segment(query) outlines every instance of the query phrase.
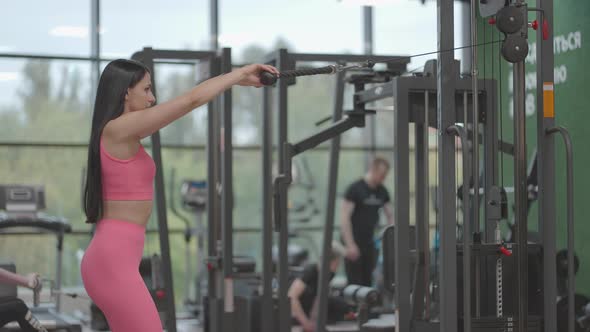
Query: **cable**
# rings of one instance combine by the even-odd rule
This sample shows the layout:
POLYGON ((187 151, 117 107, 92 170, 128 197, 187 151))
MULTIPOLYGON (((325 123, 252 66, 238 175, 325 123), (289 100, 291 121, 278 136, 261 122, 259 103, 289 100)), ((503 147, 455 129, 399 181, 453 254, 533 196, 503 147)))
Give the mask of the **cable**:
POLYGON ((412 58, 441 53, 452 52, 463 49, 468 48, 484 46, 486 45, 499 43, 503 41, 504 40, 496 40, 494 41, 493 41, 481 43, 470 45, 462 46, 451 49, 443 50, 439 51, 435 51, 424 53, 416 54, 408 56, 405 56, 393 58, 390 60, 385 60, 380 62, 383 63, 388 63, 412 58))
MULTIPOLYGON (((484 46, 483 59, 483 69, 484 87, 485 91, 489 91, 487 89, 487 85, 485 80, 487 79, 486 72, 486 64, 487 66, 486 60, 487 46, 488 45, 484 46)), ((487 24, 484 24, 483 33, 484 44, 486 43, 487 37, 487 24)), ((475 131, 478 132, 480 131, 475 131)))
MULTIPOLYGON (((495 55, 494 51, 495 49, 493 44, 491 47, 492 48, 491 52, 492 56, 491 65, 491 78, 492 80, 496 78, 496 73, 494 69, 494 62, 495 64, 494 55, 495 55)), ((492 40, 493 38, 494 33, 492 32, 495 30, 491 30, 491 36, 492 40)), ((497 96, 496 97, 497 99, 497 96)))
MULTIPOLYGON (((499 86, 498 88, 499 92, 499 103, 500 103, 499 107, 500 137, 500 141, 503 142, 503 97, 502 92, 503 88, 502 83, 503 83, 502 72, 502 62, 499 55, 498 57, 499 86)), ((500 153, 500 161, 501 181, 501 185, 504 189, 504 153, 500 153)))
MULTIPOLYGON (((459 201, 456 197, 455 202, 455 210, 457 215, 458 216, 460 211, 461 217, 459 224, 459 218, 457 217, 456 225, 460 226, 460 232, 456 235, 458 236, 458 240, 462 241, 465 235, 463 231, 465 229, 464 225, 466 219, 463 210, 459 204, 459 201)), ((459 189, 460 174, 458 166, 460 162, 462 166, 463 156, 459 153, 457 153, 457 149, 455 149, 455 159, 457 162, 455 166, 455 193, 457 193, 459 189)), ((458 140, 454 137, 455 143, 456 147, 458 140)), ((464 202, 461 203, 464 204, 464 202)))
POLYGON ((440 200, 438 196, 439 177, 438 170, 438 149, 440 149, 439 141, 439 137, 438 132, 435 136, 435 143, 437 151, 435 155, 435 169, 437 170, 435 173, 435 182, 437 190, 437 193, 435 193, 435 200, 436 204, 434 205, 435 217, 435 233, 434 240, 435 244, 434 249, 434 278, 433 283, 435 287, 433 287, 433 293, 434 301, 439 301, 438 291, 440 278, 438 273, 440 244, 439 221, 438 214, 439 216, 439 210, 440 200))
MULTIPOLYGON (((277 79, 283 77, 288 78, 292 78, 300 76, 305 76, 323 74, 332 74, 351 69, 368 68, 372 68, 376 63, 368 59, 367 61, 354 65, 345 66, 341 65, 332 65, 316 68, 302 69, 288 70, 280 72, 278 76, 272 73, 266 71, 260 72, 260 79, 261 83, 268 86, 276 83, 277 79)), ((442 53, 451 52, 467 48, 478 47, 503 42, 501 40, 492 41, 483 43, 466 45, 450 49, 416 54, 408 56, 402 56, 380 61, 380 63, 391 63, 408 60, 417 57, 442 53)))

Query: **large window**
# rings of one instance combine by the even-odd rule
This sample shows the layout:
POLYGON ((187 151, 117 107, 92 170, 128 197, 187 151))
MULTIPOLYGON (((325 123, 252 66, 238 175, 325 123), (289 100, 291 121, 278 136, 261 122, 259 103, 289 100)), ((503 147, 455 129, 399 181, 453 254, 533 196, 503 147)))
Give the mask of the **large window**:
POLYGON ((166 1, 152 1, 130 0, 123 1, 109 0, 101 0, 101 56, 110 58, 117 57, 129 58, 133 53, 142 49, 147 46, 160 49, 210 49, 208 37, 209 33, 209 10, 208 1, 200 1, 182 0, 170 2, 166 1))
MULTIPOLYGON (((374 52, 377 54, 411 55, 437 51, 437 9, 435 1, 426 1, 424 4, 420 1, 398 1, 393 4, 378 6, 374 8, 374 52)), ((436 59, 436 54, 413 58, 408 67, 410 70, 418 69, 429 59, 436 59)), ((455 45, 460 46, 461 41, 457 35, 455 45)), ((455 17, 458 17, 458 4, 455 17)), ((456 31, 461 31, 457 27, 456 31)))
POLYGON ((92 99, 90 72, 91 64, 86 61, 20 59, 0 59, 0 116, 0 141, 55 142, 86 142, 89 134, 92 99))
POLYGON ((291 51, 306 53, 357 53, 362 52, 361 7, 343 5, 336 0, 324 1, 305 0, 301 1, 285 0, 258 0, 254 6, 252 2, 237 0, 220 1, 220 15, 223 19, 220 28, 220 45, 234 48, 238 60, 246 52, 257 46, 269 51, 274 50, 279 47, 286 47, 291 51))
POLYGON ((3 2, 3 17, 0 23, 1 38, 0 43, 0 53, 22 53, 51 54, 86 56, 90 55, 90 25, 91 17, 90 0, 83 1, 73 0, 35 1, 26 0, 26 1, 3 2))
MULTIPOLYGON (((199 81, 203 79, 198 76, 198 69, 197 65, 177 64, 157 64, 155 68, 156 96, 159 104, 172 99, 188 91, 199 81)), ((162 140, 162 144, 188 145, 195 144, 206 145, 207 133, 207 104, 188 114, 161 130, 162 140)))

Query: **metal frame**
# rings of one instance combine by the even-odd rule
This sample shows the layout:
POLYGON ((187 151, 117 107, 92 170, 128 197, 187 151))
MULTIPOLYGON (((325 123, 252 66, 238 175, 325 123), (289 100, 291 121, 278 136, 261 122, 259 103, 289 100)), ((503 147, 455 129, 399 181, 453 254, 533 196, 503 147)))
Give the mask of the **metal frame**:
MULTIPOLYGON (((442 316, 456 314, 457 302, 456 250, 457 242, 455 235, 456 216, 455 207, 455 134, 465 132, 462 136, 465 141, 469 132, 461 128, 456 127, 455 123, 470 123, 473 119, 467 111, 474 109, 465 97, 471 92, 472 86, 471 78, 460 78, 459 73, 459 64, 454 60, 451 65, 452 84, 447 84, 450 103, 456 112, 450 112, 445 107, 445 117, 453 119, 448 121, 449 125, 445 127, 436 111, 440 101, 432 103, 430 99, 438 90, 438 76, 426 71, 423 76, 411 77, 396 77, 391 81, 358 94, 361 101, 367 102, 393 97, 394 105, 395 142, 394 163, 395 240, 396 284, 396 310, 398 327, 402 330, 437 330, 439 325, 428 321, 428 281, 429 243, 427 186, 429 182, 426 127, 437 128, 439 133, 439 144, 443 144, 446 138, 450 152, 440 155, 443 148, 439 147, 439 180, 438 193, 439 218, 443 217, 445 212, 453 216, 451 220, 441 221, 441 233, 447 230, 450 243, 442 244, 443 255, 446 247, 450 248, 451 255, 442 258, 441 267, 441 310, 451 310, 447 313, 441 312, 441 324, 451 324, 456 329, 457 319, 452 317, 447 322, 442 316), (409 156, 409 123, 415 123, 416 139, 416 215, 418 262, 413 286, 407 271, 411 268, 410 262, 413 258, 408 237, 410 213, 409 196, 410 189, 409 156), (414 299, 420 299, 410 303, 410 289, 414 289, 414 299), (441 172, 441 162, 448 170, 441 172), (454 292, 444 290, 454 286, 454 292), (446 280, 444 272, 450 275, 446 280)), ((479 117, 483 121, 486 140, 497 142, 495 132, 487 127, 488 123, 495 126, 495 103, 489 102, 496 97, 495 81, 479 79, 480 108, 479 117)), ((484 159, 491 165, 496 158, 489 158, 488 155, 495 156, 498 152, 498 142, 485 150, 484 159)), ((464 163, 471 159, 463 149, 464 163)), ((464 211, 465 220, 470 220, 468 210, 464 211)), ((463 297, 470 298, 469 288, 463 297)), ((469 175, 469 169, 465 169, 464 177, 469 175)), ((466 271, 472 270, 467 263, 466 271)), ((443 325, 442 331, 446 331, 443 325)))
MULTIPOLYGON (((221 260, 224 286, 223 299, 223 320, 221 326, 223 331, 235 331, 237 327, 234 313, 235 309, 234 305, 233 282, 233 159, 232 136, 232 89, 227 89, 222 95, 221 116, 221 120, 223 143, 220 144, 221 150, 221 186, 222 190, 221 207, 222 231, 222 245, 221 260)), ((231 61, 231 51, 228 47, 220 50, 221 69, 221 73, 226 73, 231 72, 232 68, 231 61)))
MULTIPOLYGON (((160 242, 163 270, 162 272, 165 285, 164 286, 167 295, 166 300, 166 320, 165 324, 168 331, 176 332, 176 323, 173 284, 169 240, 167 234, 168 228, 166 210, 166 202, 165 197, 162 161, 159 132, 155 132, 151 137, 152 145, 152 157, 156 165, 155 185, 158 226, 161 233, 166 235, 160 237, 160 242)), ((144 48, 144 50, 133 55, 132 59, 141 61, 150 69, 152 82, 155 82, 156 77, 155 73, 153 60, 156 56, 151 48, 144 48)), ((153 94, 157 96, 156 89, 156 85, 153 83, 153 94)))
MULTIPOLYGON (((430 305, 430 291, 428 293, 430 276, 429 273, 430 252, 429 239, 429 201, 428 197, 429 193, 429 160, 428 147, 429 111, 430 107, 429 92, 425 90, 424 95, 424 107, 422 112, 416 112, 414 121, 415 125, 415 152, 416 156, 415 171, 415 186, 416 190, 415 203, 415 224, 416 242, 415 247, 424 254, 416 266, 414 273, 414 282, 412 286, 414 293, 414 297, 419 300, 413 302, 412 309, 412 315, 413 319, 417 319, 423 313, 425 317, 429 317, 430 305)), ((411 240, 410 240, 410 250, 416 248, 412 248, 411 240)))
MULTIPOLYGON (((471 175, 470 165, 473 161, 470 158, 467 132, 464 127, 460 127, 454 125, 447 128, 447 133, 460 137, 462 147, 463 181, 463 262, 463 288, 463 331, 471 331, 472 322, 471 303, 471 253, 472 249, 471 236, 465 236, 472 234, 471 225, 475 220, 470 219, 476 214, 471 214, 470 208, 479 205, 476 203, 471 205, 471 199, 469 193, 470 189, 468 185, 471 175)), ((476 193, 479 191, 475 185, 473 201, 477 202, 476 193)), ((476 306, 478 305, 479 293, 476 293, 476 306)), ((475 139, 479 135, 473 135, 475 139)), ((474 110, 478 109, 474 106, 474 110)))
MULTIPOLYGON (((214 265, 218 263, 217 260, 212 258, 218 256, 221 249, 221 216, 220 212, 221 208, 220 199, 218 188, 221 182, 220 157, 220 151, 219 147, 220 139, 220 123, 219 100, 215 99, 210 102, 207 112, 208 129, 207 130, 207 180, 208 200, 207 209, 208 239, 207 244, 210 263, 214 265)), ((217 294, 223 294, 221 271, 217 268, 208 270, 208 283, 209 327, 211 331, 221 331, 221 304, 216 297, 217 294)), ((220 61, 216 58, 211 59, 211 76, 216 76, 221 72, 220 61)))
MULTIPOLYGON (((291 173, 292 160, 297 155, 311 149, 324 142, 338 137, 344 132, 355 127, 365 127, 365 116, 371 112, 364 109, 364 104, 360 103, 355 105, 355 110, 347 113, 348 117, 337 121, 330 126, 315 134, 294 144, 286 142, 284 145, 282 158, 285 171, 275 178, 274 185, 275 207, 274 205, 275 226, 279 231, 279 237, 289 236, 285 229, 287 225, 287 196, 288 186, 292 182, 291 173)), ((322 264, 320 268, 320 278, 318 326, 318 331, 324 331, 326 318, 328 276, 329 257, 328 253, 331 249, 331 241, 333 230, 333 218, 327 220, 324 232, 324 238, 322 258, 322 264)), ((285 287, 279 289, 279 331, 290 331, 291 316, 289 303, 286 295, 288 288, 285 284, 279 283, 279 287, 285 287)), ((338 162, 338 152, 337 147, 339 140, 332 142, 334 148, 331 153, 330 166, 338 162)), ((355 89, 360 90, 364 88, 364 84, 355 84, 355 89)), ((281 281, 288 276, 279 272, 279 277, 281 281)), ((335 110, 335 114, 340 117, 342 110, 335 110)), ((278 243, 280 248, 288 241, 278 243)))
POLYGON ((215 51, 219 49, 219 40, 218 42, 219 36, 219 0, 209 0, 210 8, 210 44, 211 50, 215 51))
MULTIPOLYGON (((152 147, 152 156, 156 165, 155 191, 156 193, 155 201, 157 210, 157 215, 161 254, 162 258, 162 272, 164 280, 166 293, 168 294, 166 304, 166 330, 172 332, 176 332, 176 321, 170 249, 168 234, 167 212, 164 181, 162 156, 161 153, 161 144, 159 132, 155 132, 151 137, 152 147)), ((204 51, 155 50, 149 47, 147 47, 142 50, 133 54, 132 59, 143 62, 151 71, 152 82, 156 81, 154 66, 156 59, 161 60, 202 60, 209 61, 210 67, 210 77, 215 76, 222 70, 219 66, 219 62, 214 60, 219 56, 216 52, 204 51)), ((214 213, 208 213, 209 231, 211 236, 211 225, 218 225, 217 220, 219 216, 214 213)), ((215 194, 212 199, 209 199, 208 212, 215 208, 218 201, 215 194)), ((215 158, 210 158, 208 166, 209 175, 211 175, 211 171, 216 169, 215 158)), ((208 240, 210 257, 212 247, 217 241, 208 240)), ((209 116, 214 112, 214 106, 210 103, 208 107, 209 116)), ((152 87, 154 95, 156 95, 156 83, 152 87)), ((208 295, 216 294, 216 288, 208 295)), ((213 279, 210 279, 209 285, 214 284, 213 279)), ((208 188, 215 188, 217 187, 209 184, 208 188)), ((209 179, 216 179, 216 176, 210 176, 209 179)), ((208 151, 210 154, 212 150, 209 145, 208 151)), ((210 134, 213 127, 209 127, 210 134)), ((211 122, 214 117, 209 117, 211 122)), ((216 236, 220 235, 215 231, 216 236)), ((216 247, 213 248, 216 253, 216 247)), ((227 161, 231 162, 231 158, 227 161)), ((217 277, 217 273, 213 276, 217 277)))
MULTIPOLYGON (((448 111, 455 109, 455 73, 458 69, 454 59, 453 52, 442 52, 438 54, 437 81, 437 121, 439 137, 438 162, 438 175, 439 183, 437 189, 437 199, 439 210, 437 217, 437 222, 440 226, 440 247, 441 257, 440 282, 442 286, 440 290, 440 331, 457 331, 457 278, 456 235, 455 231, 456 213, 454 208, 455 164, 455 138, 446 132, 446 129, 455 124, 455 112, 448 111)), ((439 50, 445 50, 454 48, 454 1, 437 0, 437 37, 439 50)), ((410 325, 406 320, 403 324, 410 325)))
MULTIPOLYGON (((272 136, 273 113, 270 106, 272 102, 270 89, 264 87, 263 94, 264 102, 263 100, 262 153, 262 213, 263 211, 262 226, 263 241, 262 250, 262 284, 263 290, 261 304, 261 313, 274 313, 274 309, 272 289, 273 270, 272 253, 273 236, 272 231, 273 227, 272 206, 272 160, 273 134, 272 136)), ((271 314, 261 318, 261 331, 266 332, 275 331, 275 315, 271 314)))
MULTIPOLYGON (((329 198, 326 203, 326 209, 325 226, 323 234, 323 245, 321 259, 321 265, 319 277, 318 302, 318 310, 316 326, 318 326, 318 331, 323 332, 327 321, 328 296, 329 292, 329 256, 327 253, 331 252, 332 247, 335 213, 335 201, 338 177, 340 149, 340 142, 341 138, 338 134, 331 141, 329 161, 329 166, 328 193, 329 198)), ((344 72, 337 73, 335 93, 335 100, 332 118, 334 122, 333 126, 342 121, 345 83, 344 78, 344 72)), ((355 104, 356 111, 360 112, 364 111, 363 104, 355 104)), ((367 119, 363 118, 369 126, 374 117, 367 119)), ((355 89, 359 89, 363 86, 355 86, 355 89)))
POLYGON ((559 126, 547 129, 546 132, 548 135, 558 133, 561 135, 565 146, 567 165, 566 163, 567 207, 567 245, 568 277, 567 285, 568 289, 568 329, 569 332, 574 332, 576 326, 572 323, 576 321, 575 305, 575 288, 574 251, 574 242, 575 238, 574 233, 574 210, 573 206, 574 202, 573 157, 573 151, 570 133, 564 128, 559 126))
MULTIPOLYGON (((395 228, 396 264, 397 329, 410 331, 427 329, 445 331, 458 331, 457 293, 457 253, 455 197, 455 139, 451 134, 460 135, 463 142, 464 184, 463 307, 463 331, 472 331, 472 318, 480 320, 480 281, 489 288, 492 284, 486 273, 479 275, 490 265, 478 266, 480 259, 476 254, 474 276, 471 268, 471 251, 477 244, 471 243, 472 225, 479 242, 479 177, 478 155, 480 134, 479 121, 483 120, 484 169, 483 174, 485 223, 483 244, 477 246, 480 251, 500 244, 494 233, 500 220, 497 209, 491 202, 497 190, 499 150, 514 155, 517 239, 512 245, 517 257, 517 308, 513 317, 519 331, 526 331, 529 326, 528 300, 527 278, 528 272, 528 249, 526 181, 527 175, 524 85, 524 63, 515 63, 513 76, 515 91, 514 101, 515 117, 514 131, 515 143, 513 147, 497 140, 496 89, 495 82, 489 85, 480 80, 460 78, 457 64, 450 52, 441 52, 438 56, 436 87, 417 87, 399 92, 404 79, 420 82, 421 78, 396 78, 391 82, 363 93, 366 101, 381 99, 381 95, 394 95, 395 123, 395 216, 397 224, 395 228), (423 89, 437 91, 437 127, 439 134, 438 164, 439 184, 437 191, 439 213, 437 218, 441 228, 441 279, 440 326, 420 324, 414 319, 423 313, 422 293, 416 293, 416 286, 422 284, 421 271, 417 268, 414 288, 414 304, 410 306, 410 286, 408 273, 410 254, 407 236, 409 216, 408 123, 414 120, 416 124, 416 176, 421 177, 425 174, 422 163, 423 135, 419 115, 405 111, 412 108, 406 94, 423 89), (470 119, 457 110, 458 91, 463 90, 463 105, 467 104, 468 94, 462 86, 466 81, 477 94, 472 93, 472 110, 474 114, 470 119), (473 277, 476 283, 475 317, 471 313, 472 297, 470 283, 473 277), (486 100, 483 104, 477 101, 481 90, 478 86, 493 87, 486 93, 486 100), (474 189, 470 195, 467 190, 470 168, 473 168, 474 189), (465 148, 467 140, 474 142, 473 156, 469 162, 470 156, 465 148), (473 122, 469 132, 454 124, 462 121, 466 129, 473 122), (485 110, 479 113, 477 108, 482 106, 485 110)), ((544 330, 548 332, 556 329, 555 234, 555 209, 554 144, 549 135, 558 132, 563 135, 568 153, 568 196, 572 193, 573 179, 571 144, 566 129, 554 127, 553 105, 542 105, 546 101, 553 102, 553 98, 543 98, 553 87, 553 61, 552 42, 541 43, 537 50, 539 78, 538 85, 538 104, 543 111, 538 112, 539 180, 540 211, 539 216, 544 258, 544 330)), ((438 30, 439 50, 453 49, 453 1, 438 1, 438 30)), ((553 0, 537 0, 538 7, 543 9, 550 26, 552 26, 553 0)), ((570 248, 573 252, 573 208, 568 198, 568 238, 570 248)), ((416 202, 417 224, 423 220, 423 202, 416 202)), ((419 263, 427 260, 427 255, 418 252, 419 263)), ((417 188, 417 198, 423 200, 423 188, 417 188)), ((573 328, 573 310, 570 311, 570 329, 573 328)), ((417 247, 422 249, 420 231, 419 230, 417 247)), ((428 94, 426 92, 424 109, 428 109, 428 94)), ((425 185, 420 178, 416 185, 425 185)), ((487 298, 493 293, 483 291, 487 298)), ((525 15, 528 8, 520 7, 525 15)), ((573 280, 573 270, 568 277, 573 280)), ((483 307, 487 314, 490 307, 483 307)), ((573 282, 570 294, 574 293, 573 282)), ((538 32, 538 41, 542 35, 538 32)))
MULTIPOLYGON (((424 176, 423 135, 421 124, 427 121, 431 127, 439 128, 439 170, 438 204, 442 238, 446 229, 449 243, 441 243, 441 274, 440 330, 457 329, 457 272, 455 227, 456 223, 455 206, 455 181, 454 177, 455 149, 454 137, 448 142, 450 153, 442 153, 448 135, 462 132, 454 123, 462 123, 466 126, 473 121, 467 109, 468 95, 472 85, 471 79, 458 77, 458 63, 454 62, 452 67, 454 78, 451 84, 447 83, 451 96, 447 102, 455 107, 455 112, 443 111, 438 106, 437 122, 423 119, 424 114, 431 114, 427 90, 433 92, 443 85, 439 77, 397 77, 390 82, 363 92, 361 99, 367 102, 393 96, 395 115, 395 149, 394 160, 395 187, 396 251, 396 309, 398 329, 411 331, 438 330, 439 326, 435 323, 426 324, 418 320, 424 309, 422 301, 424 294, 417 286, 422 284, 420 265, 429 259, 426 251, 418 253, 419 263, 415 274, 414 303, 410 303, 410 281, 407 272, 412 258, 407 237, 409 229, 409 214, 408 123, 416 122, 416 164, 417 186, 423 186, 427 179, 419 179, 424 176), (444 133, 441 129, 446 126, 440 113, 450 119, 444 133), (423 99, 407 97, 413 94, 423 99), (447 214, 454 218, 445 219, 447 214), (451 293, 448 288, 456 288, 451 293), (421 113, 422 109, 430 111, 421 113)), ((507 143, 497 141, 496 91, 495 80, 479 80, 480 110, 478 117, 483 123, 483 133, 474 133, 472 129, 462 134, 464 143, 468 136, 483 136, 484 154, 484 185, 486 225, 483 238, 488 244, 497 245, 494 233, 498 221, 495 208, 490 202, 498 179, 498 152, 507 153, 522 151, 522 147, 512 147, 507 143)), ((475 280, 489 288, 494 286, 483 272, 480 280, 477 272, 485 271, 486 265, 478 267, 476 258, 475 270, 471 268, 470 257, 472 239, 463 237, 463 312, 471 312, 471 273, 476 272, 475 280)), ((417 248, 423 248, 421 234, 424 204, 421 200, 423 188, 417 188, 416 219, 418 229, 417 248)), ((464 187, 464 221, 464 234, 469 234, 473 221, 467 208, 470 203, 464 187)), ((526 328, 528 316, 521 313, 527 304, 527 299, 518 302, 520 313, 514 315, 515 320, 519 322, 522 331, 526 328)), ((470 314, 463 322, 463 331, 469 331, 472 327, 470 314)), ((493 298, 491 289, 483 289, 483 299, 493 298)), ((469 172, 466 162, 470 156, 463 150, 464 172, 469 172)), ((526 272, 526 267, 517 272, 521 279, 526 272)), ((555 304, 545 293, 545 302, 555 304)), ((513 246, 518 256, 519 242, 513 246)), ((476 293, 476 304, 482 303, 476 293)), ((475 310, 475 317, 479 319, 479 310, 475 310)), ((552 128, 545 135, 559 130, 552 128)), ((490 313, 489 305, 482 310, 490 313)), ((463 173, 464 180, 470 175, 463 173)), ((526 250, 519 250, 527 256, 526 250)), ((524 143, 519 139, 518 144, 524 143)))
MULTIPOLYGON (((278 325, 279 331, 291 331, 291 320, 290 303, 287 296, 288 290, 288 245, 289 233, 287 220, 286 216, 282 218, 276 214, 276 208, 274 212, 275 224, 275 228, 279 233, 278 245, 279 249, 279 263, 278 284, 279 288, 278 292, 279 296, 278 300, 279 316, 278 325)), ((286 165, 285 151, 288 138, 288 113, 280 110, 287 110, 288 91, 286 80, 281 80, 277 85, 277 97, 275 101, 279 111, 277 116, 278 124, 278 173, 291 176, 290 164, 286 165)), ((276 66, 279 71, 283 71, 287 69, 289 65, 288 53, 286 49, 280 49, 277 54, 276 66)), ((274 186, 275 204, 280 203, 282 212, 286 211, 288 197, 286 192, 279 198, 276 197, 276 183, 274 186)))
MULTIPOLYGON (((275 88, 276 92, 275 99, 271 100, 271 87, 266 87, 264 92, 263 157, 263 209, 264 213, 263 228, 263 290, 262 294, 263 312, 272 312, 273 301, 271 281, 273 277, 271 259, 273 222, 269 204, 271 200, 270 180, 271 172, 266 172, 272 168, 272 130, 271 119, 273 114, 278 114, 277 127, 279 165, 278 170, 280 175, 275 181, 275 212, 275 229, 279 234, 278 240, 279 254, 278 325, 273 321, 266 322, 261 331, 265 332, 278 331, 283 332, 290 331, 291 327, 290 304, 287 297, 288 286, 287 245, 288 247, 287 198, 286 184, 290 183, 290 160, 297 154, 314 147, 320 143, 338 136, 342 132, 360 124, 353 121, 350 117, 339 121, 317 134, 294 145, 288 143, 287 122, 287 99, 288 85, 295 82, 283 79, 278 81, 275 88), (275 109, 271 110, 271 101, 276 105, 275 109)), ((309 62, 313 61, 345 63, 360 62, 369 60, 379 63, 388 63, 388 70, 404 73, 409 62, 408 57, 329 54, 317 54, 289 53, 283 48, 268 56, 264 62, 275 65, 281 71, 294 69, 298 62, 309 62), (392 58, 399 61, 392 62, 392 58)), ((338 160, 339 142, 332 141, 330 160, 330 166, 337 166, 338 160)), ((325 309, 320 304, 318 318, 318 328, 323 330, 325 319, 325 309)), ((335 188, 329 187, 328 191, 329 195, 327 203, 329 208, 335 205, 335 188)), ((323 260, 320 271, 327 270, 327 250, 322 253, 323 260)), ((319 298, 320 303, 326 303, 327 291, 320 291, 319 298)), ((328 279, 325 273, 320 272, 320 283, 327 286, 328 279)), ((330 240, 333 235, 325 230, 324 235, 324 240, 330 240)), ((328 231, 333 228, 333 220, 327 220, 328 231)), ((354 107, 364 107, 364 102, 357 100, 354 107)), ((323 244, 324 250, 330 249, 331 241, 323 244)), ((338 110, 334 108, 334 120, 339 118, 338 110)), ((330 180, 330 186, 336 186, 336 178, 330 180)), ((336 99, 336 107, 341 102, 336 99)), ((337 97, 341 93, 337 89, 337 97)), ((338 168, 331 170, 336 172, 338 168)), ((269 318, 265 315, 264 320, 269 318)))

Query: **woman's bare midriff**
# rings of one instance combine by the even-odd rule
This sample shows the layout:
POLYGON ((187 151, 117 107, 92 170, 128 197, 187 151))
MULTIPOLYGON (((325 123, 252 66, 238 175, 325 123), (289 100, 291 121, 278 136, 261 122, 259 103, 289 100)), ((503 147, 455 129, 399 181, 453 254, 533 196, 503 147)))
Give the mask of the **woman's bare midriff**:
POLYGON ((144 226, 147 224, 152 210, 153 201, 149 200, 137 201, 126 201, 108 200, 103 202, 103 219, 114 219, 126 221, 138 224, 144 226))

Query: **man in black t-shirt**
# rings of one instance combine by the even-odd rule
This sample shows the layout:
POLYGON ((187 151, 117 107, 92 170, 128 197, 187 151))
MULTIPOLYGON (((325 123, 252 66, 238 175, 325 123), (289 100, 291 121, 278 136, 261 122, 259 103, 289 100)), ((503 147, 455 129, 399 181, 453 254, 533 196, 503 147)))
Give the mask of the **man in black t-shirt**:
POLYGON ((346 249, 345 269, 349 284, 356 284, 371 287, 372 283, 372 273, 376 265, 378 253, 373 240, 374 231, 379 221, 379 212, 382 208, 388 220, 388 224, 393 224, 393 214, 389 194, 383 184, 390 167, 387 160, 377 157, 372 161, 364 178, 354 182, 346 190, 341 209, 341 233, 346 249))
MULTIPOLYGON (((319 268, 318 264, 308 264, 304 269, 302 275, 294 280, 291 285, 288 292, 288 296, 291 302, 292 317, 302 326, 305 332, 310 332, 315 331, 315 324, 312 317, 312 313, 315 314, 319 282, 319 268)), ((328 299, 328 320, 335 320, 333 321, 343 320, 345 316, 349 311, 349 307, 344 300, 329 296, 328 299)), ((338 244, 334 244, 330 256, 330 274, 329 279, 332 280, 338 268, 340 262, 340 258, 344 253, 344 249, 338 244)))

